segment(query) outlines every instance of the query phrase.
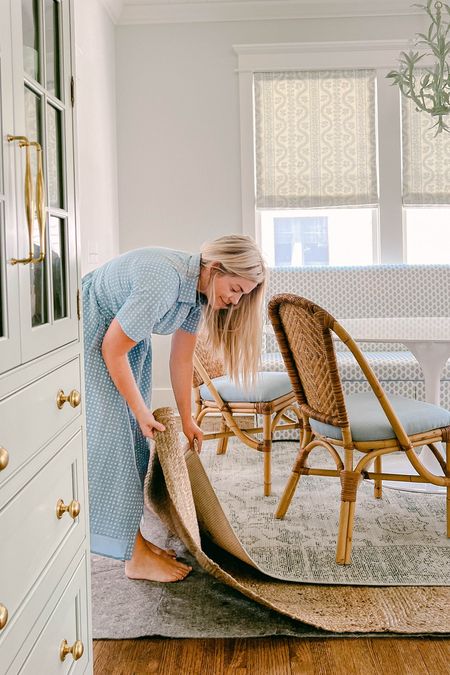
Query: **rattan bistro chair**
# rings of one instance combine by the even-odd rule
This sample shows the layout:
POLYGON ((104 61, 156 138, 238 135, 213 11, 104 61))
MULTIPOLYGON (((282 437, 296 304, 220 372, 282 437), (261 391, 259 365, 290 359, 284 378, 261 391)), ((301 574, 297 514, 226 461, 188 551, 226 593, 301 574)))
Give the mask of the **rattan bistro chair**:
POLYGON ((301 447, 276 512, 277 519, 285 516, 301 475, 327 476, 339 478, 341 483, 341 500, 336 560, 340 564, 350 564, 355 507, 358 487, 362 478, 374 480, 375 498, 382 498, 382 480, 417 482, 427 482, 447 488, 447 536, 450 536, 450 412, 437 406, 397 396, 387 397, 357 344, 343 328, 328 312, 304 298, 289 294, 273 296, 269 304, 269 314, 280 348, 303 417, 303 434, 301 447), (367 379, 372 391, 344 397, 333 344, 332 331, 351 351, 367 379), (382 456, 396 451, 403 451, 418 475, 382 474, 382 456), (414 451, 414 447, 428 445, 438 461, 445 476, 434 475, 423 466, 414 451), (309 455, 317 446, 327 449, 336 464, 336 469, 311 468, 307 463, 309 455), (443 440, 446 447, 446 461, 442 456, 435 443, 443 440), (364 453, 362 458, 354 458, 354 450, 364 453), (335 446, 343 448, 343 461, 335 446), (367 471, 374 461, 374 472, 367 471))
POLYGON ((233 383, 225 373, 224 365, 221 359, 214 356, 208 348, 206 339, 200 335, 197 340, 194 358, 194 384, 196 408, 195 420, 200 427, 207 414, 220 414, 221 418, 220 432, 204 434, 204 440, 219 439, 217 454, 225 454, 229 437, 234 435, 250 447, 264 453, 264 496, 271 496, 271 455, 273 436, 275 430, 301 428, 300 415, 289 378, 286 373, 264 372, 259 373, 256 385, 247 391, 233 383), (262 415, 262 427, 240 428, 238 415, 262 415), (253 437, 259 433, 263 434, 262 442, 253 437), (290 409, 296 419, 286 415, 290 409))

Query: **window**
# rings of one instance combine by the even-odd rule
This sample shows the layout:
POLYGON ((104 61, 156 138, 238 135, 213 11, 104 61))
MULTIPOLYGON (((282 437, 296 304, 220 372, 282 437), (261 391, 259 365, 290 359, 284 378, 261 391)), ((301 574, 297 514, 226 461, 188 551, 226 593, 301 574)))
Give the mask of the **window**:
POLYGON ((374 207, 378 204, 375 115, 375 70, 368 70, 348 70, 297 71, 258 73, 254 74, 256 197, 256 208, 264 222, 264 250, 273 249, 272 255, 266 255, 270 264, 278 266, 296 265, 360 264, 373 262, 373 230, 376 220, 373 216, 374 207), (313 213, 307 208, 298 207, 321 207, 313 213), (354 206, 355 210, 334 207, 354 206), (273 208, 286 209, 277 213, 273 208))
POLYGON ((450 260, 450 207, 411 208, 405 207, 406 259, 408 263, 413 264, 429 263, 434 264, 448 264, 450 260))
POLYGON ((410 99, 401 98, 402 118, 402 161, 403 173, 402 190, 404 210, 404 225, 406 245, 406 262, 411 263, 450 263, 450 134, 445 132, 436 135, 429 116, 416 110, 414 104, 410 99))
POLYGON ((450 134, 434 135, 429 116, 416 110, 384 76, 396 65, 405 44, 375 42, 371 44, 355 43, 238 46, 241 107, 242 210, 245 231, 258 238, 270 265, 350 265, 378 263, 433 263, 450 262, 450 180, 450 134))
POLYGON ((270 266, 337 265, 365 265, 372 264, 374 257, 374 233, 377 220, 377 210, 370 208, 360 209, 356 208, 348 209, 263 210, 260 214, 260 243, 265 258, 270 266))

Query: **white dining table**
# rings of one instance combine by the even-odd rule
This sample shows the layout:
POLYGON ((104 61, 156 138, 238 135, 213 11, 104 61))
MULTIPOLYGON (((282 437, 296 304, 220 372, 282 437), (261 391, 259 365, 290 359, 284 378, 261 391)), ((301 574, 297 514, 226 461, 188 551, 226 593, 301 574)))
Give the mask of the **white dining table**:
MULTIPOLYGON (((440 396, 440 378, 447 361, 450 357, 450 317, 389 317, 387 318, 373 318, 339 319, 339 323, 344 327, 354 340, 366 342, 401 343, 415 356, 423 372, 425 387, 425 401, 439 406, 440 396)), ((389 473, 416 473, 407 459, 396 453, 383 458, 383 470, 389 473)), ((400 490, 429 493, 444 493, 445 488, 427 483, 407 483, 383 481, 383 485, 400 490)), ((444 475, 438 462, 428 447, 424 445, 418 457, 428 469, 438 475, 444 475)))

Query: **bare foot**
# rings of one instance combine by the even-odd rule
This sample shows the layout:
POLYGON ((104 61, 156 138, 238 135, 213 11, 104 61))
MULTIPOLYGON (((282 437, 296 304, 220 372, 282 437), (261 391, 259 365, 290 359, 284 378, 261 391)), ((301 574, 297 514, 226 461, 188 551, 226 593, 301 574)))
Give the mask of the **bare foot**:
POLYGON ((128 578, 164 582, 172 582, 179 581, 185 578, 192 568, 168 556, 156 553, 148 546, 146 541, 138 531, 133 551, 132 558, 125 562, 125 573, 128 578))
POLYGON ((176 553, 173 549, 163 549, 154 544, 148 540, 144 539, 144 541, 146 545, 153 553, 174 559, 175 559, 177 554, 176 553))

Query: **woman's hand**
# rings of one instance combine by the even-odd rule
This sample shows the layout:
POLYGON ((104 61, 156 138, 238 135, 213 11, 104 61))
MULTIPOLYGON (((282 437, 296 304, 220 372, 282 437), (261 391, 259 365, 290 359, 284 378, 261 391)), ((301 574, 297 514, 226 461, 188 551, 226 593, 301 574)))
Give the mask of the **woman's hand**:
POLYGON ((197 441, 196 448, 200 452, 202 442, 203 434, 200 428, 194 421, 192 417, 192 410, 191 397, 193 373, 193 357, 196 341, 196 335, 180 329, 173 334, 172 339, 170 361, 170 370, 172 386, 181 420, 182 424, 182 430, 189 442, 190 447, 194 447, 194 442, 197 441))
POLYGON ((184 435, 185 435, 189 442, 190 447, 196 449, 199 453, 201 450, 203 436, 203 433, 199 426, 195 423, 193 419, 191 418, 182 425, 184 435), (195 446, 193 441, 197 441, 197 445, 195 446))
POLYGON ((164 425, 156 421, 152 413, 149 409, 145 409, 137 415, 136 414, 136 419, 144 436, 153 439, 154 437, 154 430, 159 431, 165 431, 164 425))

